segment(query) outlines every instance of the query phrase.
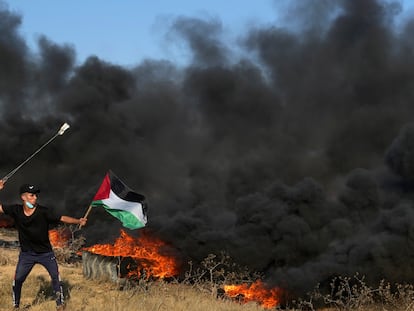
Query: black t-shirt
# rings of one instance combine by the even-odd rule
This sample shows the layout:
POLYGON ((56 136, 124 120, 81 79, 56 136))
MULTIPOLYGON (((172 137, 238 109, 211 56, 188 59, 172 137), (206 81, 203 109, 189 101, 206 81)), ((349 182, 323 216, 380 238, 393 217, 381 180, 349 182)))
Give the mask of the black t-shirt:
POLYGON ((43 206, 37 205, 35 210, 32 215, 28 216, 24 215, 23 205, 14 204, 16 205, 3 205, 3 209, 4 213, 10 216, 14 219, 16 228, 18 230, 20 246, 22 251, 33 251, 39 253, 43 253, 52 251, 48 233, 49 229, 49 225, 57 224, 62 216, 57 214, 54 210, 43 206))

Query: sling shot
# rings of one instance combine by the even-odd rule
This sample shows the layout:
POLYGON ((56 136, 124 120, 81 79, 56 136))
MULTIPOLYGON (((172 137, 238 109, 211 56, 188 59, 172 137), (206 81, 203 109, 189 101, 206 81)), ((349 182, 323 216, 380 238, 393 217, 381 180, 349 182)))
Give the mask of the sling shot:
POLYGON ((64 123, 60 128, 57 133, 46 142, 24 161, 18 166, 15 168, 2 178, 3 183, 4 183, 12 176, 24 165, 29 161, 38 153, 45 147, 52 142, 55 138, 64 134, 64 132, 71 126, 67 123, 64 123))

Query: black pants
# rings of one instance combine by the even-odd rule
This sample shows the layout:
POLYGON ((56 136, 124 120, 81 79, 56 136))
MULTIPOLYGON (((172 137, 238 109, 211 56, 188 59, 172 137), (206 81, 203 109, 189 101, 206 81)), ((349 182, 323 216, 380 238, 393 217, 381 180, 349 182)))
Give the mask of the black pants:
POLYGON ((19 259, 17 264, 15 276, 13 284, 13 303, 15 307, 18 307, 20 303, 21 292, 22 286, 27 277, 35 264, 40 264, 44 266, 48 272, 51 278, 53 290, 56 298, 56 304, 61 306, 64 302, 63 290, 61 284, 60 276, 59 275, 57 262, 55 256, 53 252, 39 253, 29 251, 27 252, 20 252, 19 259))

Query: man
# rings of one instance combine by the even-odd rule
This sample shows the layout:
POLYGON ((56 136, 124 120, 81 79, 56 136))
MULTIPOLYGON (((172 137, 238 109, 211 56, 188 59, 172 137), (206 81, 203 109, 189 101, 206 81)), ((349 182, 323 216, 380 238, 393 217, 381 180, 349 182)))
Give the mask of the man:
MULTIPOLYGON (((57 310, 64 310, 64 298, 56 259, 51 246, 48 234, 49 226, 61 222, 69 224, 78 224, 83 226, 87 223, 87 218, 79 218, 79 219, 61 215, 54 210, 37 204, 37 196, 40 191, 35 185, 29 184, 25 184, 20 187, 20 196, 23 204, 7 205, 0 205, 0 213, 5 213, 13 218, 18 232, 21 251, 20 252, 12 288, 14 308, 18 309, 20 301, 22 285, 35 264, 40 264, 44 266, 50 275, 54 294, 56 298, 57 310)), ((4 182, 0 179, 0 191, 4 186, 4 182)))

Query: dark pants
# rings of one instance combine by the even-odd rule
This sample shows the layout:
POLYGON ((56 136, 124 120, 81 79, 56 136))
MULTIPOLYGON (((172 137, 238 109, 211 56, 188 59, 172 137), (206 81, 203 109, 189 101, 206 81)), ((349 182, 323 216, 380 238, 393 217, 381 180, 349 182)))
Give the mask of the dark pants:
POLYGON ((38 253, 29 251, 27 252, 20 252, 19 259, 17 264, 15 276, 13 284, 13 300, 14 306, 19 306, 22 286, 27 277, 35 264, 40 264, 44 266, 48 272, 51 278, 53 290, 56 298, 56 304, 61 306, 64 302, 63 290, 61 285, 61 281, 59 275, 57 262, 55 256, 53 252, 43 253, 38 253))

